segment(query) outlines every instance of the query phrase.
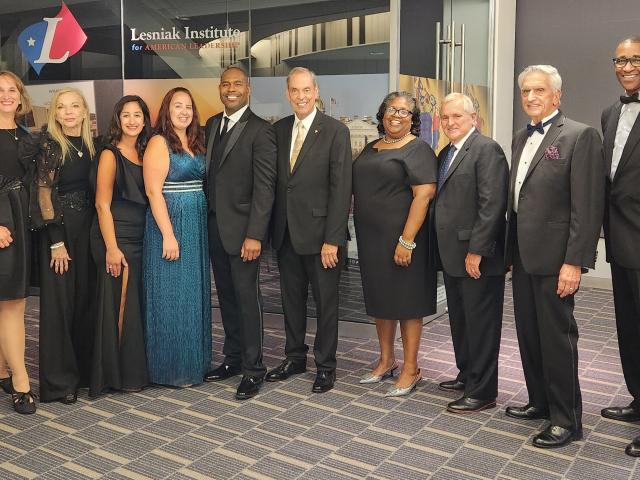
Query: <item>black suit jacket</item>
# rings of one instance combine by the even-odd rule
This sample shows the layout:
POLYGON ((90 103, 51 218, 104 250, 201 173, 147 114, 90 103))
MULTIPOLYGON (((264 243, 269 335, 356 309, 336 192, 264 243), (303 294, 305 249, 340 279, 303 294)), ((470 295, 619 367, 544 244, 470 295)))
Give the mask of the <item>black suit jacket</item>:
MULTIPOLYGON (((604 211, 604 166, 602 144, 599 134, 594 128, 571 120, 560 113, 554 120, 532 160, 520 191, 517 219, 517 238, 521 259, 526 273, 538 275, 557 275, 563 263, 592 269, 595 264, 595 254, 604 211), (559 159, 552 159, 545 153, 550 146, 557 149, 559 159)), ((528 138, 526 129, 521 129, 514 137, 512 144, 512 168, 507 213, 507 223, 511 221, 517 169, 522 151, 528 138)), ((506 263, 512 264, 512 247, 515 240, 513 225, 507 225, 506 263)))
POLYGON ((640 255, 638 255, 638 246, 640 242, 640 114, 636 119, 623 150, 613 181, 609 179, 611 168, 614 143, 622 104, 618 101, 603 112, 601 120, 604 139, 604 149, 607 184, 606 204, 604 225, 607 261, 614 261, 627 269, 640 269, 640 255))
POLYGON ((295 252, 301 255, 319 254, 324 243, 341 246, 346 245, 348 215, 351 202, 351 187, 352 157, 349 130, 344 124, 318 111, 308 132, 292 172, 290 172, 290 152, 294 115, 290 115, 274 124, 278 149, 278 175, 273 220, 273 246, 278 250, 282 245, 287 227, 295 252))
MULTIPOLYGON (((434 211, 433 217, 437 239, 439 257, 443 270, 449 275, 457 277, 466 277, 465 260, 467 253, 474 253, 483 256, 480 267, 482 275, 503 275, 506 270, 504 263, 505 215, 507 202, 509 169, 503 150, 494 140, 480 134, 476 130, 465 142, 449 168, 443 184, 432 203, 434 211)), ((445 159, 450 148, 448 145, 438 155, 439 166, 445 159)))
POLYGON ((210 210, 215 212, 221 239, 226 252, 231 255, 239 255, 243 241, 247 237, 263 241, 267 234, 275 193, 276 167, 276 150, 274 129, 270 124, 256 115, 248 107, 241 118, 227 133, 225 138, 226 142, 218 165, 212 158, 214 142, 223 114, 220 113, 208 119, 205 129, 207 148, 206 165, 207 193, 210 210))

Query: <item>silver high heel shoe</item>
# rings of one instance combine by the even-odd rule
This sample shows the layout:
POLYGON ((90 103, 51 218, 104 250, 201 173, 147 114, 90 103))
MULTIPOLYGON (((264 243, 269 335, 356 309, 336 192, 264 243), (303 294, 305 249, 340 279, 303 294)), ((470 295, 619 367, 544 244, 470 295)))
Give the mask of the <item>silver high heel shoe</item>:
POLYGON ((390 387, 388 391, 385 393, 384 397, 396 397, 405 396, 412 392, 416 388, 418 384, 422 379, 419 368, 418 371, 412 382, 408 387, 400 388, 394 385, 390 387))
POLYGON ((399 365, 395 364, 386 371, 380 375, 375 375, 371 373, 365 374, 359 381, 360 384, 371 384, 378 383, 386 379, 394 376, 395 369, 396 371, 399 365))

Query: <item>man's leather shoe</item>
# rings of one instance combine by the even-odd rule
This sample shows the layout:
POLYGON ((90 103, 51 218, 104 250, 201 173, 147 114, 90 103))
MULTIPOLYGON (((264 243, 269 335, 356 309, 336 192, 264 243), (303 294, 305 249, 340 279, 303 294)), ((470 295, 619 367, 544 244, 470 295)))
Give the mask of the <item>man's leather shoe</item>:
POLYGON ((223 380, 227 379, 240 374, 241 372, 241 366, 235 366, 223 363, 221 365, 205 374, 204 379, 205 382, 211 382, 223 380))
POLYGON ((281 364, 276 367, 268 372, 265 377, 265 381, 269 382, 273 382, 287 379, 289 376, 306 372, 306 362, 296 362, 289 360, 284 360, 281 364))
POLYGON ((457 379, 446 381, 439 383, 438 387, 442 390, 449 391, 463 391, 465 388, 465 383, 457 379))
POLYGON ((529 404, 522 407, 510 406, 506 407, 505 414, 510 417, 518 419, 527 420, 545 419, 549 419, 549 413, 548 409, 539 407, 529 404))
POLYGON ((496 403, 495 399, 488 400, 478 399, 463 396, 458 400, 451 402, 447 405, 447 411, 454 413, 472 413, 496 407, 496 403))
POLYGON ((258 394, 260 389, 263 382, 263 377, 257 377, 245 375, 242 379, 237 389, 235 397, 236 399, 241 400, 249 399, 253 397, 258 394))
POLYGON ((640 437, 637 437, 633 439, 633 440, 625 449, 625 453, 630 456, 635 457, 640 457, 640 437))
POLYGON ((534 437, 532 442, 533 446, 540 448, 555 448, 564 446, 575 440, 582 440, 582 429, 580 428, 576 430, 571 430, 555 425, 549 425, 545 430, 539 433, 534 437))
POLYGON ((73 404, 77 402, 77 393, 69 393, 59 399, 59 402, 63 404, 68 405, 73 404))
POLYGON ((611 407, 605 408, 601 410, 601 416, 605 418, 610 419, 621 421, 631 422, 640 421, 640 413, 632 406, 630 405, 626 407, 611 407))
POLYGON ((322 371, 318 371, 313 385, 312 390, 315 393, 323 393, 331 390, 334 386, 336 375, 334 370, 326 370, 322 371))

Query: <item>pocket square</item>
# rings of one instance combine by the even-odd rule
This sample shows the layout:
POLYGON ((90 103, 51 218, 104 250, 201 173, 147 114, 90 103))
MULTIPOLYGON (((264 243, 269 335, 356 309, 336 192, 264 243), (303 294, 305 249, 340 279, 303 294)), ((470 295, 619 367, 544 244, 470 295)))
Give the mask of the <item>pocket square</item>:
POLYGON ((544 154, 544 158, 547 160, 557 160, 560 158, 560 154, 558 149, 555 145, 550 145, 545 149, 544 154))

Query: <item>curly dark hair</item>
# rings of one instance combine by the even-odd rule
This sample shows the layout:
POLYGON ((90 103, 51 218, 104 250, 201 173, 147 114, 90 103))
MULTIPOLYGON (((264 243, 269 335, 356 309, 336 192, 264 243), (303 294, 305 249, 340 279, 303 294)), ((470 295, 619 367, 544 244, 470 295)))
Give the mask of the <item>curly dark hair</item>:
POLYGON ((147 105, 142 98, 136 95, 125 95, 116 103, 109 126, 106 137, 106 142, 111 145, 116 146, 123 134, 122 128, 119 117, 126 103, 134 102, 138 103, 143 114, 144 122, 144 126, 136 141, 136 150, 141 160, 152 132, 151 122, 149 110, 147 105))
POLYGON ((416 136, 419 136, 421 123, 420 114, 421 113, 416 100, 411 94, 405 91, 395 91, 388 94, 384 99, 380 106, 376 115, 378 122, 377 128, 381 136, 385 134, 384 126, 382 121, 387 108, 393 99, 400 97, 404 98, 410 105, 412 116, 412 123, 410 133, 416 136))
POLYGON ((183 87, 175 87, 168 91, 163 100, 160 107, 155 127, 154 133, 163 136, 168 142, 171 150, 177 153, 183 153, 184 151, 180 140, 174 130, 170 116, 170 105, 174 95, 179 92, 185 93, 190 97, 192 104, 193 117, 191 122, 186 131, 188 146, 194 155, 199 154, 203 154, 207 151, 204 142, 204 136, 200 125, 200 121, 198 111, 193 96, 189 90, 183 87))

